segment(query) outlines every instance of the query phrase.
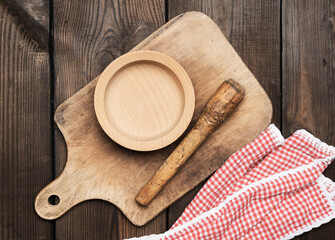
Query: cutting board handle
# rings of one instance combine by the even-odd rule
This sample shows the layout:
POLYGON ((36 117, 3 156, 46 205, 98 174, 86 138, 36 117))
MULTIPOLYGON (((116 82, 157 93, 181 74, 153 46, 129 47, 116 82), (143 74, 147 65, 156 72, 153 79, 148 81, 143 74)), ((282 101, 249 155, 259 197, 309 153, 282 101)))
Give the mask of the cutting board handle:
POLYGON ((63 172, 60 176, 40 191, 35 200, 35 210, 39 216, 45 219, 52 220, 58 218, 71 208, 86 199, 78 199, 83 194, 77 194, 82 191, 79 189, 80 184, 74 184, 76 183, 69 184, 69 183, 64 176, 67 174, 63 172))

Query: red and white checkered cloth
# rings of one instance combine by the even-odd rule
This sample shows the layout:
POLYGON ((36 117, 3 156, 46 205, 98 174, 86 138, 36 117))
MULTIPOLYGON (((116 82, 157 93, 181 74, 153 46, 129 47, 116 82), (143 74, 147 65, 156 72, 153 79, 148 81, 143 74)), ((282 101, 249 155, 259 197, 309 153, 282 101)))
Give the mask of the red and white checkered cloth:
POLYGON ((231 156, 219 170, 213 175, 199 192, 170 230, 162 234, 146 236, 137 239, 290 239, 329 221, 335 217, 335 184, 329 179, 322 175, 323 170, 328 166, 335 157, 335 148, 324 143, 304 130, 296 131, 289 139, 284 140, 279 130, 272 124, 253 141, 231 156))

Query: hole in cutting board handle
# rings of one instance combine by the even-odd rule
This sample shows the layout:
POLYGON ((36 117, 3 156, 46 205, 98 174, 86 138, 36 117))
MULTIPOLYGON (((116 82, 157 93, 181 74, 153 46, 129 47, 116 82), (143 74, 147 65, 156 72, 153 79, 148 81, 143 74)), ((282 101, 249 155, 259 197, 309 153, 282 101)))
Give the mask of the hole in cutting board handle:
POLYGON ((50 204, 54 206, 58 205, 60 201, 60 200, 59 196, 55 195, 51 195, 48 199, 49 204, 50 204))
POLYGON ((64 184, 64 181, 71 181, 69 180, 62 180, 62 177, 60 177, 51 182, 50 184, 40 191, 35 200, 35 209, 38 215, 45 219, 52 220, 58 218, 75 205, 79 203, 83 199, 81 199, 76 195, 79 191, 77 187, 74 187, 70 184, 64 184), (60 187, 60 182, 63 182, 62 190, 60 187))

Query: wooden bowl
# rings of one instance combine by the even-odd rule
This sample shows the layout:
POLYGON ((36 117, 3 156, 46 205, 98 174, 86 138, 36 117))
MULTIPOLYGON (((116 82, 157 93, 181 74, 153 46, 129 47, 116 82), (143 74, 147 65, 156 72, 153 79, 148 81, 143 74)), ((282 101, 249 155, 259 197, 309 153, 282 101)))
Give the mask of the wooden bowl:
POLYGON ((176 140, 186 129, 190 122, 193 115, 195 104, 195 99, 193 85, 188 75, 181 65, 167 55, 158 52, 150 51, 136 51, 124 55, 116 59, 104 70, 99 79, 95 90, 94 101, 94 105, 97 118, 101 126, 108 136, 121 145, 127 148, 140 151, 150 151, 165 147, 176 140))

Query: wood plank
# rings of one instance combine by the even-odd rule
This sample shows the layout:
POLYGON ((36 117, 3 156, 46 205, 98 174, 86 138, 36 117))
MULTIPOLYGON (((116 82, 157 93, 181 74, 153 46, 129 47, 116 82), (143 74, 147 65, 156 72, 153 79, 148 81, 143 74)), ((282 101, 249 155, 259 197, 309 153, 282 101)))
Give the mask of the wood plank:
POLYGON ((1 1, 0 7, 0 144, 0 239, 52 239, 53 222, 43 220, 34 211, 34 199, 37 194, 52 178, 51 123, 50 84, 49 56, 48 51, 49 24, 49 8, 48 1, 31 2, 29 8, 26 1, 1 1), (37 36, 33 33, 37 31, 41 31, 37 36), (31 7, 36 12, 30 12, 31 7), (30 24, 22 24, 28 22, 30 24))
MULTIPOLYGON (((282 22, 283 40, 283 68, 282 72, 283 80, 283 132, 286 137, 290 135, 298 129, 303 128, 309 131, 317 137, 331 145, 335 145, 335 54, 335 2, 330 0, 314 1, 283 0, 282 22)), ((335 239, 335 220, 299 237, 299 239, 335 239)), ((325 175, 335 180, 335 167, 334 163, 325 170, 325 175)))
POLYGON ((11 20, 18 26, 22 25, 21 26, 25 31, 29 32, 30 39, 38 44, 39 48, 45 50, 43 51, 48 51, 49 39, 49 1, 45 0, 32 2, 31 0, 2 0, 3 7, 4 5, 11 13, 11 15, 15 17, 11 20))
MULTIPOLYGON (((190 11, 200 11, 208 15, 216 22, 248 67, 258 80, 269 96, 273 105, 273 122, 280 127, 281 119, 280 78, 280 1, 258 1, 254 0, 250 1, 244 0, 233 1, 223 0, 196 0, 188 1, 168 0, 168 17, 169 19, 183 12, 190 11)), ((197 189, 192 191, 169 208, 168 217, 168 226, 170 227, 176 220, 200 188, 200 185, 197 189)))
POLYGON ((161 233, 166 231, 167 229, 167 211, 164 211, 151 221, 143 226, 139 227, 134 226, 123 214, 119 214, 119 239, 129 238, 131 237, 142 236, 151 234, 156 233, 161 233))
MULTIPOLYGON (((54 44, 55 80, 55 107, 72 95, 104 70, 111 61, 126 52, 164 23, 165 17, 164 0, 104 1, 68 1, 54 0, 54 44)), ((109 203, 100 201, 88 201, 77 206, 56 222, 56 239, 117 239, 121 237, 127 237, 164 231, 166 226, 166 215, 162 214, 154 220, 153 224, 145 228, 138 228, 126 221, 120 212, 109 203)), ((56 171, 57 177, 62 171, 66 161, 66 147, 62 136, 57 128, 55 133, 56 171)))

